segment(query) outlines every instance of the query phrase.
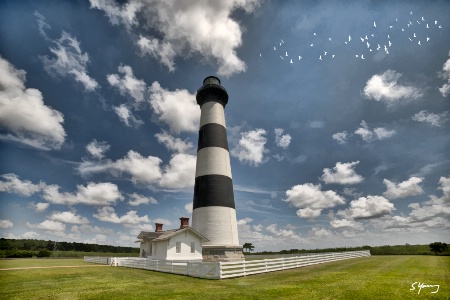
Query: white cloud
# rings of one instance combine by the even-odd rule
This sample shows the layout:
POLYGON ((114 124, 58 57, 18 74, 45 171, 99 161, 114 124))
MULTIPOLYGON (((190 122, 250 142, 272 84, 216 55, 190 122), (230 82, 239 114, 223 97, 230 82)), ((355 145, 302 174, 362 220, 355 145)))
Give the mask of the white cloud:
POLYGON ((38 26, 40 34, 48 41, 52 40, 46 35, 45 29, 51 29, 51 26, 45 22, 46 18, 41 14, 37 11, 36 10, 33 14, 37 19, 38 26))
POLYGON ((154 204, 158 203, 158 201, 152 197, 146 197, 142 195, 135 193, 133 193, 129 195, 132 200, 131 200, 127 203, 132 206, 138 206, 142 204, 154 204))
POLYGON ((114 25, 124 24, 128 28, 130 28, 137 23, 136 16, 143 4, 138 1, 130 1, 126 3, 121 7, 116 4, 115 0, 90 0, 91 8, 102 9, 109 18, 110 22, 114 25))
POLYGON ((105 141, 99 142, 95 139, 93 141, 89 143, 86 147, 86 149, 91 156, 98 159, 102 159, 104 157, 104 153, 110 149, 110 145, 105 141))
POLYGON ((375 128, 373 131, 370 130, 367 124, 363 119, 359 126, 362 126, 357 129, 356 129, 354 133, 360 136, 366 142, 370 142, 374 140, 381 140, 392 137, 396 134, 396 130, 388 130, 382 127, 375 128))
POLYGON ((162 162, 159 158, 151 156, 145 157, 138 153, 132 150, 127 153, 127 156, 112 163, 109 166, 112 171, 112 175, 116 170, 120 173, 126 173, 131 175, 131 180, 134 184, 139 183, 146 184, 150 184, 158 181, 162 176, 160 168, 160 163, 162 162))
POLYGON ((314 238, 325 238, 331 236, 332 236, 332 232, 324 228, 321 228, 313 227, 310 232, 309 234, 314 238))
POLYGON ((312 128, 318 129, 326 127, 325 126, 325 122, 321 121, 312 121, 309 123, 309 127, 312 128))
POLYGON ((107 172, 116 177, 122 177, 131 176, 130 180, 135 184, 142 184, 162 187, 169 189, 181 189, 194 186, 195 178, 196 156, 187 154, 178 153, 173 155, 167 165, 162 168, 160 165, 163 162, 157 157, 150 156, 144 157, 140 154, 134 151, 130 150, 126 157, 116 161, 106 160, 98 162, 88 161, 82 162, 78 168, 79 172, 83 175, 87 175, 95 173, 107 172))
POLYGON ((440 185, 439 189, 442 190, 443 194, 442 200, 445 202, 450 202, 450 177, 440 177, 440 178, 439 182, 441 186, 440 185))
POLYGON ((17 69, 6 60, 0 57, 0 126, 5 128, 11 133, 5 134, 0 134, 0 139, 15 141, 42 150, 60 149, 66 137, 66 133, 62 125, 64 118, 62 113, 44 104, 43 97, 39 90, 25 87, 25 71, 17 69))
POLYGON ((440 127, 448 120, 447 116, 448 112, 446 111, 439 114, 429 113, 428 114, 427 110, 423 110, 413 116, 412 119, 415 121, 421 122, 428 123, 432 126, 440 127))
POLYGON ((177 89, 174 91, 169 91, 161 87, 158 82, 154 82, 150 88, 151 95, 150 96, 150 104, 159 120, 167 124, 171 132, 177 133, 184 132, 197 132, 199 128, 200 113, 200 109, 196 102, 195 95, 191 94, 186 90, 181 90, 177 89))
POLYGON ((16 174, 8 173, 9 174, 4 174, 0 176, 2 178, 6 181, 0 181, 0 191, 10 193, 12 193, 27 197, 39 192, 45 187, 45 183, 34 184, 30 181, 26 180, 22 181, 16 174))
POLYGON ((345 144, 349 135, 346 130, 342 132, 339 132, 332 135, 332 138, 338 142, 340 144, 345 144))
POLYGON ((86 91, 94 91, 98 86, 97 81, 89 76, 86 69, 89 62, 90 62, 88 54, 85 52, 83 53, 81 49, 80 44, 77 39, 71 36, 70 34, 63 31, 60 39, 51 41, 56 44, 55 48, 50 48, 50 52, 55 55, 54 59, 47 56, 40 57, 45 69, 49 75, 56 77, 60 76, 65 77, 71 77, 76 81, 81 83, 84 87, 86 91))
POLYGON ((275 131, 275 141, 277 146, 282 148, 285 149, 290 145, 291 140, 291 136, 288 134, 283 135, 284 130, 279 128, 277 128, 273 131, 275 131))
POLYGON ((239 225, 244 225, 249 223, 253 221, 253 219, 247 217, 245 218, 237 221, 238 226, 239 225))
POLYGON ((147 87, 146 83, 142 80, 138 80, 134 75, 131 67, 127 65, 120 65, 118 68, 119 73, 123 74, 122 78, 116 74, 111 74, 107 75, 107 79, 109 84, 114 87, 118 88, 121 95, 128 95, 132 97, 135 101, 140 102, 144 101, 144 98, 147 87))
POLYGON ((87 186, 79 185, 77 187, 77 192, 73 194, 68 192, 60 193, 59 190, 60 187, 56 185, 49 185, 44 188, 42 198, 53 204, 62 204, 69 205, 82 204, 99 206, 97 205, 108 205, 116 203, 119 200, 124 200, 116 184, 108 183, 96 183, 90 182, 87 186))
POLYGON ((337 212, 338 215, 357 220, 360 219, 366 219, 379 218, 383 216, 391 214, 395 209, 394 205, 385 198, 381 196, 372 196, 370 195, 366 197, 360 197, 359 199, 351 201, 350 206, 347 210, 337 212))
POLYGON ((66 228, 66 225, 60 222, 56 221, 48 220, 46 220, 38 224, 34 224, 27 222, 26 223, 27 227, 31 229, 38 229, 45 230, 53 232, 64 232, 66 228))
POLYGON ((43 202, 40 202, 36 203, 31 203, 30 206, 34 211, 35 209, 35 212, 40 212, 44 211, 48 208, 50 204, 48 203, 43 202))
POLYGON ((361 224, 358 223, 354 221, 345 219, 340 219, 342 220, 332 220, 330 223, 331 227, 332 227, 336 229, 347 228, 358 229, 362 228, 361 224))
POLYGON ((263 129, 258 129, 250 131, 241 133, 241 137, 238 144, 230 151, 231 155, 238 158, 242 162, 247 162, 251 165, 257 166, 263 162, 264 157, 264 153, 268 152, 265 147, 267 140, 264 136, 267 132, 263 129))
POLYGON ((131 127, 137 128, 143 124, 144 124, 144 122, 136 117, 134 115, 130 110, 125 104, 121 104, 120 106, 114 106, 112 107, 115 112, 119 117, 119 118, 126 126, 131 127))
POLYGON ((260 0, 229 0, 216 2, 212 5, 209 1, 204 0, 186 3, 177 1, 148 1, 132 0, 121 6, 110 0, 91 0, 91 8, 103 9, 113 24, 123 23, 129 30, 137 21, 136 12, 142 13, 143 25, 134 27, 132 31, 145 31, 139 29, 149 27, 155 29, 160 33, 158 37, 140 35, 137 43, 142 53, 153 56, 172 71, 175 67, 175 59, 179 56, 184 57, 188 54, 199 54, 204 57, 206 61, 216 61, 219 66, 218 74, 227 76, 246 70, 246 64, 236 56, 236 50, 242 43, 242 32, 238 23, 231 18, 232 12, 238 8, 242 8, 248 13, 252 12, 255 7, 259 5, 260 0))
POLYGON ((441 77, 445 80, 447 81, 439 90, 443 97, 445 97, 449 95, 450 93, 450 59, 448 59, 444 64, 442 68, 442 72, 441 77))
POLYGON ((423 193, 423 188, 418 184, 422 183, 423 179, 418 177, 412 177, 407 180, 399 183, 392 182, 387 179, 384 179, 383 182, 386 186, 387 190, 382 194, 386 197, 390 199, 395 199, 408 197, 417 195, 423 193))
POLYGON ((173 155, 168 165, 166 165, 164 169, 163 174, 159 183, 161 187, 171 189, 180 189, 193 187, 195 182, 196 157, 195 155, 183 154, 182 153, 173 155))
POLYGON ((87 224, 90 222, 87 218, 77 215, 76 214, 72 212, 67 211, 65 212, 56 212, 49 216, 50 220, 59 222, 63 223, 78 224, 87 224))
POLYGON ((383 73, 374 75, 368 80, 364 89, 364 95, 370 99, 384 102, 389 108, 401 102, 411 101, 411 99, 416 99, 422 96, 420 89, 413 86, 403 85, 399 84, 398 81, 401 77, 403 75, 392 70, 388 70, 383 73))
POLYGON ((9 220, 0 220, 0 228, 3 229, 12 228, 14 224, 9 220))
POLYGON ((191 214, 192 214, 193 208, 193 203, 191 202, 189 203, 187 203, 184 207, 186 211, 187 212, 191 214))
POLYGON ((157 137, 158 142, 164 145, 168 150, 173 151, 179 153, 185 153, 193 149, 193 145, 192 142, 188 141, 181 140, 180 138, 176 138, 164 131, 160 133, 155 134, 156 139, 157 137))
POLYGON ((321 178, 327 185, 332 183, 337 184, 356 184, 362 182, 365 178, 355 172, 354 167, 359 164, 359 161, 355 161, 357 162, 345 163, 337 162, 335 167, 332 170, 328 168, 323 169, 323 174, 321 178))
POLYGON ((92 215, 98 219, 102 221, 107 222, 119 224, 137 224, 147 222, 149 222, 149 219, 147 215, 140 217, 137 214, 137 212, 132 210, 128 212, 124 215, 120 217, 116 214, 115 209, 111 207, 104 207, 100 209, 98 209, 97 214, 92 215))
POLYGON ((283 200, 293 205, 294 207, 299 208, 297 215, 301 217, 309 218, 313 218, 318 217, 323 209, 330 208, 345 203, 345 199, 334 192, 330 190, 326 191, 321 191, 321 184, 315 185, 309 183, 305 183, 307 184, 297 185, 286 191, 287 199, 283 200))
POLYGON ((26 232, 21 236, 25 239, 35 239, 41 236, 41 235, 36 232, 32 231, 28 231, 30 232, 26 232))

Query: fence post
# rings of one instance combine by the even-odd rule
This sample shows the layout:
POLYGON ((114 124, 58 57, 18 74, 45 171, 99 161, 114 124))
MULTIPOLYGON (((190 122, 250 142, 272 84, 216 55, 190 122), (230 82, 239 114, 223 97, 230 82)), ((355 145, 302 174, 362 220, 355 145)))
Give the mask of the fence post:
POLYGON ((265 270, 267 271, 268 270, 267 267, 267 259, 264 259, 265 265, 265 270))

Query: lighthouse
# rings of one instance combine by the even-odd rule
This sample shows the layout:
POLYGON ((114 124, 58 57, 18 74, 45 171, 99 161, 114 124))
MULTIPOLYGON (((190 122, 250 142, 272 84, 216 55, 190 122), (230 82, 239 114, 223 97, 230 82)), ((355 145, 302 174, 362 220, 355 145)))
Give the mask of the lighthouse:
POLYGON ((200 125, 198 143, 192 218, 192 228, 204 235, 209 240, 203 243, 203 260, 208 261, 226 261, 243 259, 242 246, 239 244, 230 160, 227 137, 224 109, 228 101, 228 94, 218 78, 214 76, 210 76, 204 79, 202 87, 197 91, 196 100, 201 109, 200 125))

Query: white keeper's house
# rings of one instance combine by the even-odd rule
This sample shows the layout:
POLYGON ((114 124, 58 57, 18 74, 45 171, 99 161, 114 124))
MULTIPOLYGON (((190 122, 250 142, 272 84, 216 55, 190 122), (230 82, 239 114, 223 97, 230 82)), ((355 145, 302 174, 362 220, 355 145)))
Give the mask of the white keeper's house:
POLYGON ((149 259, 168 260, 202 260, 202 246, 203 242, 209 241, 207 238, 189 226, 189 218, 185 217, 180 217, 180 228, 163 231, 163 224, 159 223, 154 224, 156 228, 155 232, 142 231, 138 236, 138 240, 135 242, 140 242, 140 257, 149 259))

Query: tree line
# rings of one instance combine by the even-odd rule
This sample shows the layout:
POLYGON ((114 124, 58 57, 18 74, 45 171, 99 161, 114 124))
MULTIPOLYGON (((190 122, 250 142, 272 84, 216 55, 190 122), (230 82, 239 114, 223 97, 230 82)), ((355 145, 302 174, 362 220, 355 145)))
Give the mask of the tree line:
POLYGON ((408 244, 402 245, 366 246, 354 247, 342 247, 319 249, 298 249, 282 250, 277 252, 267 251, 249 253, 255 247, 250 243, 243 244, 250 247, 246 248, 248 252, 243 252, 247 255, 256 254, 268 255, 275 254, 298 254, 315 253, 334 252, 355 251, 370 250, 371 255, 429 255, 433 254, 450 255, 447 243, 436 242, 426 245, 412 245, 408 244))
POLYGON ((0 238, 0 258, 32 257, 34 256, 41 257, 50 257, 52 253, 64 251, 65 252, 70 251, 77 252, 124 253, 139 253, 139 248, 105 245, 92 244, 73 242, 60 242, 48 240, 20 239, 10 239, 0 238))

